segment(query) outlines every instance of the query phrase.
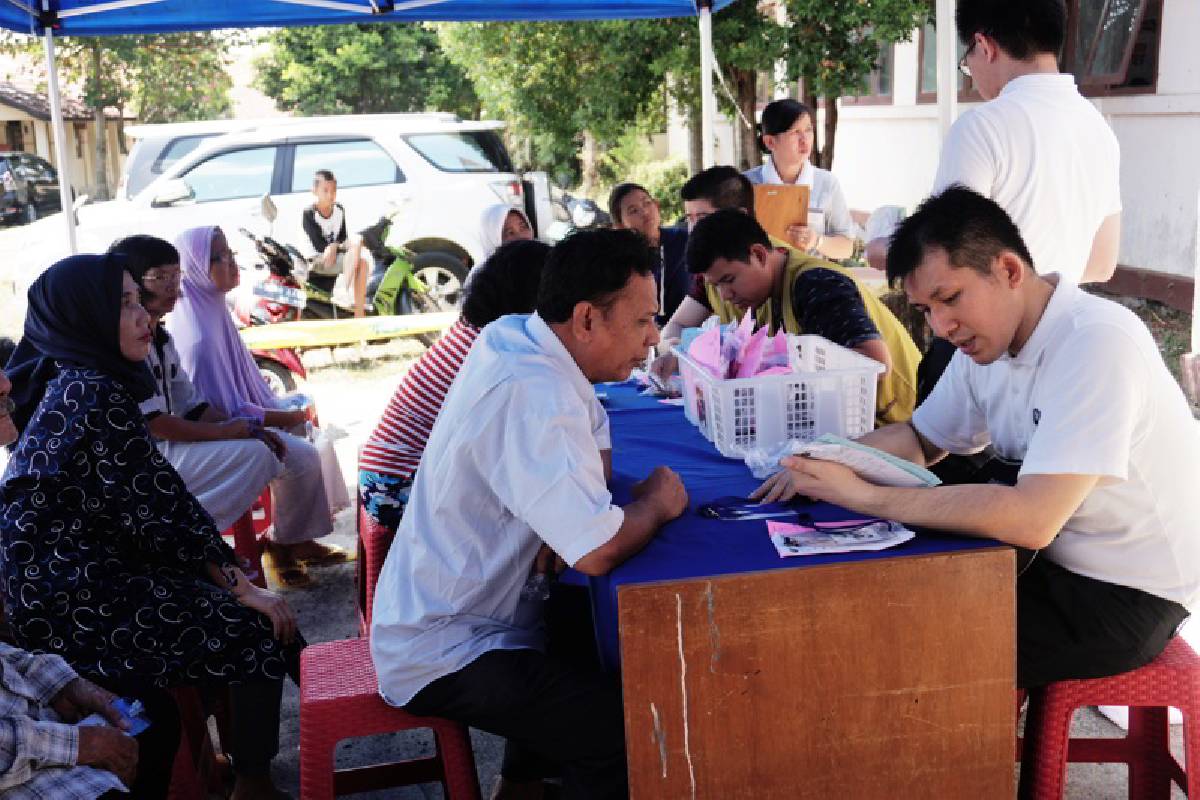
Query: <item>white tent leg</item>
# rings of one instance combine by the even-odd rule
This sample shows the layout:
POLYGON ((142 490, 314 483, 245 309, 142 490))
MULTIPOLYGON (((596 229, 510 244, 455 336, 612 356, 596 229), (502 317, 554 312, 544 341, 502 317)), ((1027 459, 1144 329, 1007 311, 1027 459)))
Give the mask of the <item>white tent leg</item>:
POLYGON ((944 140, 957 115, 957 103, 958 85, 956 33, 954 17, 955 11, 955 0, 936 0, 936 41, 939 142, 944 140))
POLYGON ((69 175, 70 169, 57 72, 54 41, 52 32, 48 29, 44 35, 44 40, 48 79, 49 96, 60 197, 70 253, 75 255, 78 251, 74 214, 72 206, 73 197, 69 175))
POLYGON ((701 60, 702 140, 701 147, 702 167, 706 169, 715 165, 715 126, 716 104, 713 82, 714 61, 712 35, 711 2, 701 1, 699 11, 699 25, 701 60))
MULTIPOLYGON (((1183 355, 1181 361, 1181 368, 1184 388, 1193 405, 1200 405, 1200 291, 1196 291, 1194 295, 1193 304, 1190 352, 1183 355)), ((1194 262, 1193 276, 1200 278, 1200 224, 1196 231, 1197 250, 1194 262)))

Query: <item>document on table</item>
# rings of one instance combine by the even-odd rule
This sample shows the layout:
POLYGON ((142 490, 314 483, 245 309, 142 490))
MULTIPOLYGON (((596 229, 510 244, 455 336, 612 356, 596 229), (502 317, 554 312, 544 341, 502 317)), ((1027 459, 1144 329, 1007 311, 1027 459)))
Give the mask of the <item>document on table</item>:
POLYGON ((935 486, 941 483, 938 477, 924 468, 881 450, 831 434, 825 434, 811 442, 795 447, 793 453, 815 459, 831 461, 847 466, 865 480, 877 485, 910 488, 935 486))
POLYGON ((849 552, 882 550, 907 542, 915 536, 914 532, 897 523, 885 520, 862 520, 860 526, 853 521, 825 524, 808 525, 769 520, 766 524, 771 541, 781 557, 843 553, 849 552))

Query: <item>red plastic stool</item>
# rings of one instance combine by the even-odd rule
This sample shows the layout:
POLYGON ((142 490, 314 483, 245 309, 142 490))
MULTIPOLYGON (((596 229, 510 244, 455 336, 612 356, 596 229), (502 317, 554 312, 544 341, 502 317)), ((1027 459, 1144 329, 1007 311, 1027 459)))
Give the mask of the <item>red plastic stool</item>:
POLYGON ((1128 763, 1130 799, 1170 798, 1172 781, 1177 783, 1192 797, 1200 796, 1200 780, 1192 780, 1169 752, 1168 705, 1181 709, 1184 720, 1185 760, 1192 777, 1200 775, 1200 657, 1177 635, 1152 663, 1129 672, 1107 678, 1060 681, 1030 692, 1022 757, 1019 797, 1037 800, 1058 800, 1063 794, 1068 763, 1128 763), (1078 707, 1096 705, 1130 706, 1128 737, 1112 739, 1069 739, 1070 720, 1078 707))
POLYGON ((301 800, 327 800, 337 795, 420 783, 441 782, 446 800, 481 800, 472 748, 465 726, 444 719, 415 717, 381 700, 366 637, 328 642, 307 647, 301 657, 300 720, 300 780, 301 800), (351 769, 334 770, 334 750, 341 739, 423 728, 434 730, 436 751, 432 757, 351 769))
POLYGON ((262 589, 267 587, 262 561, 263 547, 255 531, 252 510, 247 510, 230 528, 222 532, 222 536, 233 538, 233 549, 238 556, 247 560, 250 566, 246 577, 262 589))
POLYGON ((256 534, 265 534, 273 523, 271 488, 267 487, 261 494, 252 507, 253 528, 256 534))
POLYGON ((396 533, 378 522, 359 504, 357 522, 358 537, 357 542, 358 553, 357 562, 357 601, 361 635, 366 636, 369 629, 376 585, 385 559, 396 533))
POLYGON ((206 800, 210 792, 220 792, 222 788, 222 777, 208 728, 207 717, 197 689, 190 687, 181 687, 170 690, 180 713, 181 734, 179 748, 176 753, 167 800, 206 800))

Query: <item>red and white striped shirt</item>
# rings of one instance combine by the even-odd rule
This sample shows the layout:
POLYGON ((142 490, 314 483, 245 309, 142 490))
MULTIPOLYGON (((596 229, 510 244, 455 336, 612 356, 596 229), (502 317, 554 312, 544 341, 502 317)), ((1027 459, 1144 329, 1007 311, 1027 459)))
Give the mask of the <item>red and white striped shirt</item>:
POLYGON ((461 318, 422 355, 406 374, 391 398, 379 423, 362 448, 359 460, 359 469, 406 479, 411 477, 420 460, 432 428, 452 382, 459 371, 479 331, 461 318))

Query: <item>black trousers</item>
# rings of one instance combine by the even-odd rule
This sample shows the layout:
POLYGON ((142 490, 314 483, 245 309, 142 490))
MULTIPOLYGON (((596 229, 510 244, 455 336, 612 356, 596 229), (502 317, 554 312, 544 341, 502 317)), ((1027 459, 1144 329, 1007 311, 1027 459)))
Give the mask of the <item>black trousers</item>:
MULTIPOLYGON (((283 683, 283 679, 246 681, 205 687, 205 696, 210 697, 212 692, 228 688, 230 704, 230 742, 221 744, 230 757, 232 769, 238 775, 257 776, 269 773, 271 763, 279 749, 279 731, 283 683)), ((283 649, 288 676, 299 686, 299 656, 307 642, 297 633, 297 640, 283 649)))
POLYGON ((444 717, 507 738, 503 776, 519 782, 561 774, 564 798, 571 800, 614 800, 628 797, 622 702, 617 678, 600 671, 586 599, 587 589, 555 586, 546 611, 549 643, 546 655, 532 650, 492 650, 464 668, 428 684, 404 708, 412 714, 444 717))
POLYGON ((140 700, 151 723, 149 727, 136 737, 138 744, 138 759, 135 779, 129 794, 113 792, 105 793, 104 798, 133 798, 137 800, 161 800, 168 795, 175 757, 180 741, 180 717, 175 702, 167 691, 147 687, 134 681, 119 681, 93 680, 123 698, 140 700))
POLYGON ((1034 688, 1059 680, 1111 676, 1143 666, 1158 656, 1189 614, 1183 606, 1147 592, 1078 575, 1038 554, 1018 577, 1017 585, 1018 688, 1034 688))

